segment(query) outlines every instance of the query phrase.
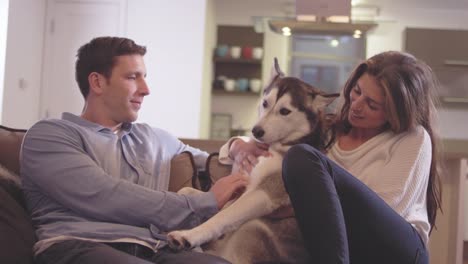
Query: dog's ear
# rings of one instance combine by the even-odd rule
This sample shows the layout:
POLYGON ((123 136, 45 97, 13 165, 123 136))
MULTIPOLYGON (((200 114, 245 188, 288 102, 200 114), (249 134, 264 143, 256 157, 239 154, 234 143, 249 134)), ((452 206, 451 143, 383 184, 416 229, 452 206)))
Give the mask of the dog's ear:
POLYGON ((309 99, 310 97, 308 104, 309 105, 315 110, 321 110, 323 109, 332 103, 336 98, 340 96, 340 94, 339 93, 336 93, 332 94, 309 94, 309 99))
MULTIPOLYGON (((285 76, 284 72, 281 69, 278 62, 278 60, 275 56, 274 60, 274 64, 273 67, 276 74, 278 76, 281 78, 285 76)), ((273 71, 273 69, 271 70, 273 71)), ((273 72, 272 73, 273 76, 273 72)))
POLYGON ((265 94, 269 93, 272 88, 275 81, 285 76, 280 67, 278 61, 278 60, 275 56, 274 61, 270 73, 270 78, 266 85, 264 89, 264 94, 265 94))

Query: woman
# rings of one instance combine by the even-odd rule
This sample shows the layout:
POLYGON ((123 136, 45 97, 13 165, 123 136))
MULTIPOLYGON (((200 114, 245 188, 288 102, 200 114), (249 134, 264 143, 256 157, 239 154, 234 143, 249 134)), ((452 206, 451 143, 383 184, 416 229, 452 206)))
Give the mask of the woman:
MULTIPOLYGON (((286 155, 283 165, 283 178, 307 249, 314 263, 428 263, 427 242, 441 204, 441 194, 438 171, 437 140, 434 127, 435 109, 433 97, 436 87, 435 79, 431 70, 427 65, 408 54, 392 51, 375 55, 357 67, 344 87, 343 95, 345 100, 337 119, 337 139, 326 155, 307 145, 293 146, 286 155)), ((234 155, 243 152, 253 153, 237 139, 230 148, 234 155)))

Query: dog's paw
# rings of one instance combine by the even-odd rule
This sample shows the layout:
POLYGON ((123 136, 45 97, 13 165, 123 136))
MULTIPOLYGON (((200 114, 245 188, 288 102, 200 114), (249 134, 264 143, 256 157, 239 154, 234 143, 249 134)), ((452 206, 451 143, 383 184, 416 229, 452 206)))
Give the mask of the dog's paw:
POLYGON ((191 249, 193 247, 198 245, 192 245, 189 240, 185 231, 173 231, 169 233, 168 232, 167 238, 169 246, 173 249, 179 251, 187 249, 191 249))

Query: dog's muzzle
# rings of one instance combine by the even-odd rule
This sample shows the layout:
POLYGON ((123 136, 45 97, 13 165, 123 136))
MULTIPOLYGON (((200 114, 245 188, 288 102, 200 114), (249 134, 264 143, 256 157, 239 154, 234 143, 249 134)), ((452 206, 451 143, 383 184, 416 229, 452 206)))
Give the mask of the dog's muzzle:
POLYGON ((253 134, 255 138, 260 139, 264 136, 265 132, 260 126, 255 126, 252 130, 252 134, 253 134))

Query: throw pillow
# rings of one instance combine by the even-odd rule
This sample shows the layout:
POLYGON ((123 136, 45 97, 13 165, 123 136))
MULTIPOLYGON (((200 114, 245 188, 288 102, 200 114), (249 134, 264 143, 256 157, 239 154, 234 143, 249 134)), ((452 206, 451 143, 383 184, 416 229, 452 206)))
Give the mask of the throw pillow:
POLYGON ((0 165, 0 249, 0 263, 12 263, 25 264, 32 263, 32 248, 36 240, 33 227, 29 215, 21 203, 23 200, 21 190, 19 185, 18 176, 10 172, 0 165))

